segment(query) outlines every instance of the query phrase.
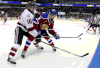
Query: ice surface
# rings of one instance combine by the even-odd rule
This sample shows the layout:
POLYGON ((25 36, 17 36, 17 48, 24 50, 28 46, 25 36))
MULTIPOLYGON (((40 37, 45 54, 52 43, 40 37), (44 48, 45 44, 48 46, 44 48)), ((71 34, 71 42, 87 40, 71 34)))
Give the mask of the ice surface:
MULTIPOLYGON (((17 65, 15 66, 13 66, 7 62, 8 54, 9 53, 12 46, 14 42, 14 32, 16 24, 18 21, 19 20, 7 21, 5 25, 4 26, 2 21, 0 21, 0 45, 1 43, 0 52, 0 68, 87 68, 88 65, 92 58, 99 41, 98 35, 92 35, 92 33, 90 32, 86 33, 86 29, 82 28, 88 25, 86 24, 88 23, 80 22, 74 22, 63 20, 55 20, 55 22, 54 27, 55 31, 59 33, 61 37, 76 37, 80 34, 83 33, 83 34, 80 38, 82 39, 80 40, 77 38, 62 38, 59 40, 55 40, 53 37, 52 39, 56 47, 58 47, 73 53, 80 55, 82 55, 88 52, 89 52, 89 55, 85 57, 81 58, 68 53, 62 51, 58 49, 57 48, 57 52, 54 53, 52 50, 52 48, 50 46, 43 43, 39 43, 41 44, 39 45, 44 47, 44 50, 40 50, 36 49, 34 45, 32 44, 29 48, 26 54, 26 58, 24 59, 21 58, 21 53, 24 46, 25 42, 27 38, 25 37, 23 38, 23 42, 14 59, 17 63, 17 65)), ((46 42, 48 42, 44 39, 41 40, 46 42)))

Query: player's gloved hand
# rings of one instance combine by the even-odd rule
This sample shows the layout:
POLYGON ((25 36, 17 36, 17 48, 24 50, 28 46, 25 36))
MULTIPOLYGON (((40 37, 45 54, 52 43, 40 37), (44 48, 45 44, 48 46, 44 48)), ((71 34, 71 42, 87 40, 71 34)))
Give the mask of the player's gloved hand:
POLYGON ((33 18, 38 18, 40 15, 41 14, 37 13, 33 16, 36 16, 33 18))
POLYGON ((35 38, 35 40, 37 43, 41 42, 41 35, 37 35, 35 38))
POLYGON ((55 38, 56 39, 60 39, 60 35, 58 33, 54 33, 53 35, 55 38))

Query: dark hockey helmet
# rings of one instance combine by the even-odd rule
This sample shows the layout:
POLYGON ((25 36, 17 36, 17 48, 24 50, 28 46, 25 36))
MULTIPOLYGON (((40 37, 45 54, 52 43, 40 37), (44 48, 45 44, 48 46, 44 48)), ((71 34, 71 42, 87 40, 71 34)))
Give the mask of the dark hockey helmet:
POLYGON ((35 6, 35 1, 29 1, 27 7, 35 7, 36 5, 35 6))

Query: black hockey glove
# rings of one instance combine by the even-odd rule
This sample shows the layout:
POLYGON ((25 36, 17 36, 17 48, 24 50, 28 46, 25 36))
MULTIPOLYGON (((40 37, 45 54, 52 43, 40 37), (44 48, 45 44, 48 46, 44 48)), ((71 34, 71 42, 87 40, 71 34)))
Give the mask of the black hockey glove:
POLYGON ((39 13, 36 13, 34 18, 37 18, 41 15, 39 13))
POLYGON ((41 42, 41 35, 37 35, 35 38, 35 40, 37 43, 41 42))

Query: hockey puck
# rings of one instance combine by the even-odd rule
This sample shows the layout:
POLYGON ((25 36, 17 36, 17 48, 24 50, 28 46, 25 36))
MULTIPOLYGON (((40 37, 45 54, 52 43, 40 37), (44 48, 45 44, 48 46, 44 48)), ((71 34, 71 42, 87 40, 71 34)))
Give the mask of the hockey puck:
POLYGON ((81 40, 81 38, 78 39, 81 40))

